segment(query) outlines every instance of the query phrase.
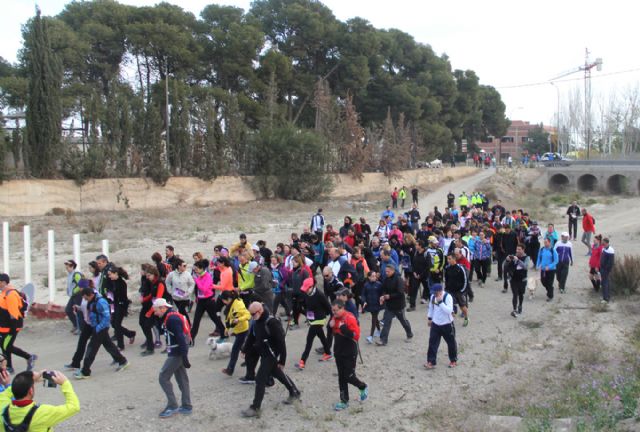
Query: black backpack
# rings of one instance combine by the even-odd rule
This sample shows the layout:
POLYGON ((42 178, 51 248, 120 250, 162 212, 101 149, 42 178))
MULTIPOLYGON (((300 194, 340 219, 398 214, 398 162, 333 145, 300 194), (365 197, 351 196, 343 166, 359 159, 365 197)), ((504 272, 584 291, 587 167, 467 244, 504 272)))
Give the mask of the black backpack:
POLYGON ((9 417, 9 405, 6 406, 2 413, 2 418, 5 432, 28 432, 29 428, 36 411, 40 405, 34 404, 26 415, 23 420, 20 424, 12 424, 9 417))

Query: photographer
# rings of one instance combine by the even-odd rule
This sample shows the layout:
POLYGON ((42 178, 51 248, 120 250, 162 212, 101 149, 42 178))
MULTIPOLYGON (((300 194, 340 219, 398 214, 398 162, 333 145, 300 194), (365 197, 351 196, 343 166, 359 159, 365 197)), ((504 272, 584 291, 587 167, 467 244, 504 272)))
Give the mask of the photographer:
MULTIPOLYGON (((36 432, 41 431, 47 431, 76 414, 80 411, 80 404, 70 382, 62 373, 57 371, 41 372, 25 371, 16 375, 12 382, 8 373, 4 369, 0 373, 0 383, 7 388, 0 394, 0 410, 3 425, 7 423, 15 427, 23 425, 24 430, 36 432), (34 402, 36 383, 40 383, 46 380, 49 388, 59 385, 65 400, 65 404, 56 406, 43 404, 39 405, 34 402)), ((2 430, 7 430, 4 426, 2 430)))

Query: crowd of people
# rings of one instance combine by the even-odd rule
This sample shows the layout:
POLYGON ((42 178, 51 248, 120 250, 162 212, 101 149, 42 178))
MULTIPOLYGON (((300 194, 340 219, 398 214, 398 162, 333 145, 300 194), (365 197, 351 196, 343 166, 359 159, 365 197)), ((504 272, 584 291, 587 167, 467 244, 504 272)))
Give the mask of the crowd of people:
MULTIPOLYGON (((382 347, 388 345, 393 321, 397 318, 409 343, 414 337, 408 314, 424 303, 430 331, 425 369, 435 369, 441 338, 447 343, 450 369, 458 364, 455 320, 459 319, 463 328, 471 324, 470 306, 479 288, 483 287, 495 269, 503 292, 512 291, 511 317, 521 317, 527 287, 532 294, 538 281, 546 290, 547 301, 553 301, 556 282, 560 293, 565 293, 569 270, 574 262, 573 240, 577 237, 577 218, 582 218, 583 238, 589 257, 589 277, 596 291, 601 291, 603 303, 610 299, 609 277, 614 263, 614 251, 607 239, 595 234, 595 218, 584 208, 568 207, 569 231, 558 234, 553 223, 543 228, 523 209, 507 210, 499 199, 494 204, 480 191, 447 194, 444 213, 436 206, 424 216, 419 211, 417 190, 411 192, 411 207, 404 209, 406 188, 392 192, 391 201, 372 227, 363 216, 356 222, 348 215, 337 229, 326 223, 321 208, 312 216, 309 226, 272 249, 261 239, 252 244, 243 233, 233 245, 216 245, 210 258, 196 251, 189 262, 168 245, 140 267, 139 295, 141 305, 138 322, 144 338, 140 354, 147 357, 160 352, 167 355, 158 379, 168 401, 159 417, 164 418, 192 413, 189 383, 189 349, 195 346, 205 313, 215 329, 208 335, 220 343, 233 340, 230 357, 222 374, 234 376, 240 356, 245 370, 239 382, 256 385, 252 404, 241 413, 246 417, 259 416, 266 387, 279 380, 290 393, 284 403, 294 403, 302 394, 284 368, 290 349, 285 338, 290 331, 307 327, 305 347, 296 347, 295 369, 306 371, 316 338, 321 344, 315 350, 321 362, 335 361, 338 372, 339 399, 334 408, 339 411, 349 407, 349 384, 357 388, 359 401, 367 400, 370 388, 355 375, 362 324, 367 330, 364 342, 382 347), (174 377, 181 392, 180 404, 174 393, 171 381, 174 377)), ((68 303, 65 311, 78 342, 70 363, 64 366, 78 379, 90 378, 92 365, 101 346, 111 356, 116 373, 130 366, 123 354, 127 345, 135 344, 137 332, 122 325, 129 312, 129 273, 102 254, 90 263, 88 273, 82 274, 73 260, 66 261, 68 303)), ((12 353, 27 359, 27 370, 32 371, 37 357, 16 347, 15 340, 24 318, 24 300, 11 285, 8 275, 0 274, 0 337, 7 373, 13 373, 12 353)), ((31 371, 31 383, 42 378, 31 371)))

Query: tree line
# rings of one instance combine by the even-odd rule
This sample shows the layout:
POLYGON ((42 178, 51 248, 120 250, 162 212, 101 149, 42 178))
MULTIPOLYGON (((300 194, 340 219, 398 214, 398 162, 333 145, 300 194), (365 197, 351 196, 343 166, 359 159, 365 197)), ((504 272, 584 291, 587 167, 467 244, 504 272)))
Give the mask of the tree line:
POLYGON ((16 163, 21 159, 26 176, 50 178, 62 176, 75 179, 147 175, 162 184, 171 175, 194 175, 208 180, 220 175, 256 175, 264 194, 303 198, 295 183, 287 186, 285 177, 299 171, 321 176, 310 185, 328 185, 328 173, 350 173, 357 179, 366 171, 380 170, 389 176, 426 158, 453 155, 464 138, 470 142, 489 135, 502 136, 507 129, 504 104, 495 88, 481 84, 473 70, 453 70, 447 55, 437 55, 430 46, 416 42, 413 37, 397 29, 377 29, 361 17, 340 22, 327 7, 317 0, 255 0, 248 11, 231 6, 207 5, 197 17, 177 6, 164 2, 150 7, 127 6, 112 0, 70 2, 58 16, 44 17, 38 12, 23 28, 24 45, 15 64, 0 60, 0 101, 4 107, 26 112, 26 124, 6 135, 1 153, 12 152, 16 163))

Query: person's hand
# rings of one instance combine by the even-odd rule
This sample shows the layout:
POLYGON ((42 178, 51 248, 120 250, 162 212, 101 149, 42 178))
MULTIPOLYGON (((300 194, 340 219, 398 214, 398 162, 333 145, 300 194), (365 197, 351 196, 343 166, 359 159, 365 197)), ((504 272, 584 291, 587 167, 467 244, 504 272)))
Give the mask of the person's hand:
POLYGON ((234 324, 236 324, 240 321, 237 319, 233 319, 232 322, 234 324))
POLYGON ((224 334, 227 338, 229 335, 228 329, 225 329, 224 334))
POLYGON ((77 312, 78 310, 78 305, 73 305, 72 308, 74 312, 77 312))
POLYGON ((545 268, 545 271, 549 271, 549 267, 547 265, 545 268))
POLYGON ((4 368, 0 371, 0 384, 2 384, 5 388, 11 384, 11 377, 8 371, 4 368))
POLYGON ((380 297, 379 302, 382 305, 383 304, 385 300, 385 296, 384 295, 380 297))
POLYGON ((432 321, 428 321, 428 327, 431 327, 432 325, 432 321))
POLYGON ((42 382, 42 373, 45 371, 36 372, 38 371, 33 371, 33 375, 34 383, 42 382))
POLYGON ((385 300, 389 300, 390 299, 390 295, 388 294, 387 294, 384 296, 385 300))
POLYGON ((363 303, 365 304, 362 304, 362 310, 364 311, 366 308, 367 307, 367 303, 363 303))
POLYGON ((62 372, 58 371, 51 371, 52 373, 52 381, 58 385, 61 385, 68 380, 67 378, 62 372))

